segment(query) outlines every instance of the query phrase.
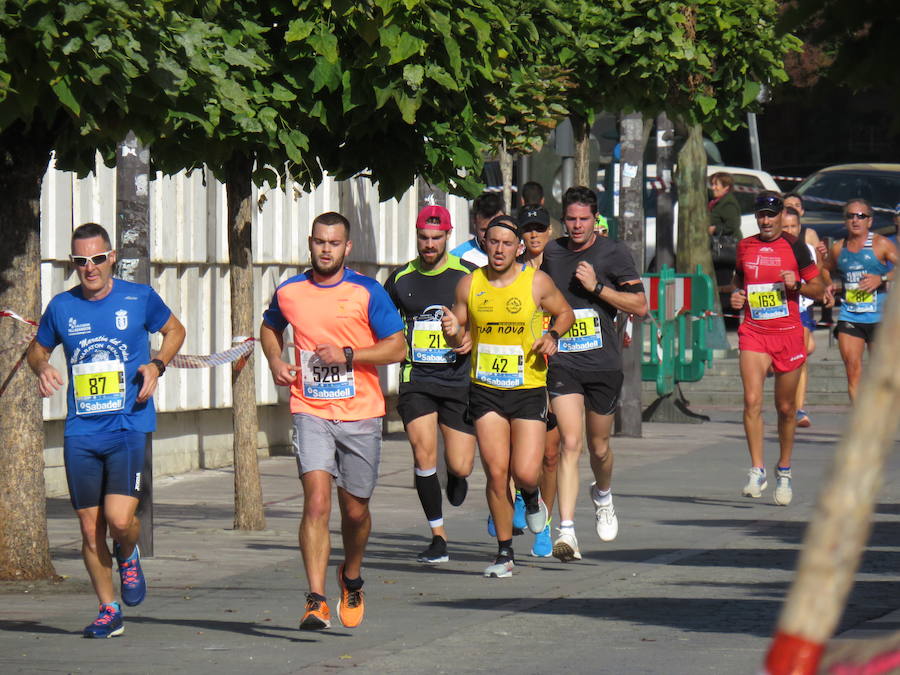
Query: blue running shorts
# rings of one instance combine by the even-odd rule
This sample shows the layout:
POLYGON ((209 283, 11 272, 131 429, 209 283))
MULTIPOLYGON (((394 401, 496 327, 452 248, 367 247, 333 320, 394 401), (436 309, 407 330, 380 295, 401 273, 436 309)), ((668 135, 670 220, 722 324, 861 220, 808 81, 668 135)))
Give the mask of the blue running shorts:
POLYGON ((76 510, 86 508, 100 506, 105 495, 118 494, 139 498, 141 489, 141 479, 148 433, 128 430, 121 430, 87 435, 66 436, 64 440, 64 460, 71 503, 76 510))

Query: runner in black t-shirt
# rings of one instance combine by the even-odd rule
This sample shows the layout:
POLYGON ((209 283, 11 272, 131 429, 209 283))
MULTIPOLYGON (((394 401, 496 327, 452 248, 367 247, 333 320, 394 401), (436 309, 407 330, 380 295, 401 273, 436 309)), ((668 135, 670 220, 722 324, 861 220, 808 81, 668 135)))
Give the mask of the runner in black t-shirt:
POLYGON ((619 524, 612 503, 611 486, 613 455, 608 442, 623 378, 621 354, 614 323, 617 311, 640 315, 646 314, 647 306, 640 277, 629 251, 624 245, 595 233, 597 206, 596 195, 587 187, 572 187, 563 197, 563 220, 569 235, 548 244, 545 250, 541 269, 551 276, 576 313, 575 323, 559 341, 559 352, 550 358, 547 382, 552 408, 557 418, 562 441, 561 459, 558 471, 558 500, 561 520, 559 534, 553 545, 553 555, 564 561, 581 559, 574 531, 574 513, 578 490, 578 464, 585 422, 594 482, 591 487, 598 536, 605 541, 615 540, 619 524))
POLYGON ((404 318, 408 347, 406 359, 401 364, 398 410, 413 449, 416 490, 432 532, 432 543, 416 558, 421 563, 440 563, 448 560, 446 531, 443 524, 442 501, 437 473, 437 432, 439 427, 444 441, 447 470, 447 498, 452 505, 459 506, 464 501, 467 491, 467 477, 473 469, 475 440, 473 427, 465 418, 468 399, 470 361, 467 348, 454 350, 447 345, 441 328, 442 306, 453 307, 457 282, 476 267, 446 252, 448 233, 451 228, 450 213, 442 206, 427 206, 420 211, 416 224, 418 257, 393 271, 385 283, 385 288, 404 318))

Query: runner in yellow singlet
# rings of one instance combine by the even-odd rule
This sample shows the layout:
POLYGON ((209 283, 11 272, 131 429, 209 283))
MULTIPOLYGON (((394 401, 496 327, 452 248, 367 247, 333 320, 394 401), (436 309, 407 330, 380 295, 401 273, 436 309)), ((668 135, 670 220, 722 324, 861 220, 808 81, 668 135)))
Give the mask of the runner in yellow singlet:
POLYGON ((547 408, 546 381, 546 357, 556 352, 559 335, 569 329, 574 318, 571 308, 548 276, 528 265, 515 261, 520 239, 519 227, 506 215, 491 220, 486 233, 487 265, 459 280, 453 312, 445 308, 442 326, 449 345, 456 346, 469 334, 472 341, 469 411, 474 423, 487 483, 487 500, 497 531, 498 555, 483 575, 490 577, 509 577, 514 567, 512 540, 513 503, 509 488, 510 477, 522 493, 526 506, 526 524, 536 534, 545 528, 548 513, 540 495, 539 484, 542 465, 547 408), (551 330, 543 333, 543 311, 552 316, 551 330))

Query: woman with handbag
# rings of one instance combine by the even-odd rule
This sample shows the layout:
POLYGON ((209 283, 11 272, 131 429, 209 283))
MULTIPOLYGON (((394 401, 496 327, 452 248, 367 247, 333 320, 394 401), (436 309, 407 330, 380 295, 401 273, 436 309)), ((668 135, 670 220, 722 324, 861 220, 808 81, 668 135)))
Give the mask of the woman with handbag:
POLYGON ((726 172, 718 172, 709 176, 713 198, 708 205, 710 216, 709 230, 712 259, 723 308, 728 307, 728 297, 735 264, 737 243, 742 239, 741 226, 741 210, 737 199, 733 192, 734 182, 732 175, 726 172))

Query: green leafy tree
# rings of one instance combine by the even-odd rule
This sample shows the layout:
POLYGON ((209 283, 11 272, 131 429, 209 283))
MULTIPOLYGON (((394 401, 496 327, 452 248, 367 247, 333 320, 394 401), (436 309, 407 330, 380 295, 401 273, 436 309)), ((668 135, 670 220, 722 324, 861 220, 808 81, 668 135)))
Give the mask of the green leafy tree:
MULTIPOLYGON (((288 176, 306 189, 319 183, 326 172, 341 180, 362 173, 376 180, 381 198, 400 197, 419 175, 448 191, 476 193, 483 155, 494 138, 498 115, 509 112, 508 96, 511 86, 536 79, 526 67, 531 52, 509 24, 510 6, 495 2, 340 1, 327 3, 285 1, 214 3, 198 15, 220 31, 225 50, 204 53, 208 75, 180 100, 165 129, 143 124, 136 131, 151 149, 154 164, 166 172, 208 166, 227 186, 232 294, 232 326, 235 334, 249 334, 258 319, 252 304, 251 205, 252 182, 274 184, 288 176)), ((235 434, 235 527, 253 529, 264 526, 256 454, 256 412, 251 365, 233 377, 235 434)), ((535 124, 519 105, 517 125, 535 124)))
MULTIPOLYGON (((0 208, 0 306, 33 318, 40 316, 40 185, 53 150, 59 165, 85 172, 93 168, 97 150, 114 157, 115 144, 125 136, 132 109, 142 110, 148 119, 169 108, 170 102, 193 84, 186 68, 192 59, 195 22, 181 13, 181 3, 163 0, 153 3, 131 3, 120 0, 81 2, 65 0, 7 0, 0 15, 0 186, 4 195, 0 208)), ((43 429, 41 403, 33 377, 20 363, 21 350, 0 350, 0 373, 5 383, 0 404, 0 483, 0 579, 36 579, 53 575, 46 528, 43 465, 43 429)), ((0 321, 0 343, 13 346, 23 335, 11 320, 0 321)))

